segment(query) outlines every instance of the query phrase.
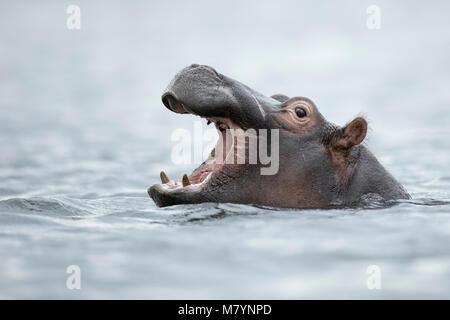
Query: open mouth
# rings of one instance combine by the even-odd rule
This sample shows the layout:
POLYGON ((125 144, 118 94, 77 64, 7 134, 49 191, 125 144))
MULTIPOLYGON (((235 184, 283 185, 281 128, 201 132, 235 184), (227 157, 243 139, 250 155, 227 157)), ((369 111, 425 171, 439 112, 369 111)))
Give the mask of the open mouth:
POLYGON ((199 116, 207 121, 207 125, 214 124, 217 130, 219 138, 215 146, 210 153, 209 157, 189 175, 185 175, 180 179, 176 179, 172 180, 168 178, 166 174, 162 171, 160 175, 163 189, 169 192, 183 189, 183 191, 198 191, 208 184, 212 180, 214 175, 222 170, 224 165, 228 163, 235 163, 234 155, 238 152, 230 152, 236 148, 235 137, 234 133, 236 129, 241 129, 240 126, 228 118, 220 117, 202 116, 191 111, 189 107, 179 101, 173 95, 166 95, 163 99, 164 104, 170 109, 177 113, 187 113, 199 116))

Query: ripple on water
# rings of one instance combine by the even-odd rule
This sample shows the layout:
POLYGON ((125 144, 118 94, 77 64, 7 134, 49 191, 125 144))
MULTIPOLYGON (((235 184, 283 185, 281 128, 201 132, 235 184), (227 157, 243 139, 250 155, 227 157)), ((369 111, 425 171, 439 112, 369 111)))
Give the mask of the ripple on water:
POLYGON ((181 205, 159 208, 147 197, 139 193, 129 192, 125 193, 101 195, 95 194, 84 195, 75 197, 64 196, 54 197, 13 198, 0 201, 0 213, 6 214, 42 216, 62 218, 97 218, 105 220, 113 218, 127 218, 142 219, 150 223, 170 225, 180 225, 207 222, 212 222, 233 217, 249 217, 259 215, 275 216, 286 215, 293 215, 334 216, 339 212, 343 215, 363 212, 369 210, 388 209, 396 206, 419 207, 445 206, 450 205, 450 201, 431 198, 414 198, 410 200, 404 200, 384 202, 377 198, 367 197, 361 205, 352 208, 334 207, 327 210, 312 209, 287 209, 262 206, 225 203, 206 203, 191 205, 181 205))

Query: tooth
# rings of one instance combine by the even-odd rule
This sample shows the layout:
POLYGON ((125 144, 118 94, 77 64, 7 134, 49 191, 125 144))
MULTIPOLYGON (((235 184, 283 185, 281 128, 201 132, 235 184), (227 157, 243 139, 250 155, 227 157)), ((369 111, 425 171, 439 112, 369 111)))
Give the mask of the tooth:
POLYGON ((190 183, 187 175, 185 174, 184 173, 182 180, 183 187, 185 187, 189 185, 190 185, 190 183))
POLYGON ((169 182, 169 180, 167 176, 164 172, 165 171, 161 171, 160 173, 160 177, 163 184, 165 184, 169 182))

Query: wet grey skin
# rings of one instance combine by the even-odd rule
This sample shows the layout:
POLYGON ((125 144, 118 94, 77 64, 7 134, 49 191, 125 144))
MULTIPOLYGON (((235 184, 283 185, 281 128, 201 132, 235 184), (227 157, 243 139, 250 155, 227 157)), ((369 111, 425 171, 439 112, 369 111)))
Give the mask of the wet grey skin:
MULTIPOLYGON (((162 184, 155 184, 148 189, 148 193, 158 206, 212 202, 249 204, 289 208, 326 208, 340 206, 356 206, 364 199, 372 197, 386 201, 410 198, 407 192, 385 169, 363 143, 367 130, 367 122, 361 117, 356 118, 343 127, 332 124, 323 117, 310 99, 303 97, 290 97, 280 94, 267 97, 239 82, 221 74, 209 66, 194 64, 180 71, 173 79, 162 96, 162 102, 171 111, 199 116, 214 123, 221 137, 227 128, 258 129, 279 129, 279 167, 275 175, 261 175, 261 168, 268 166, 259 163, 255 164, 217 164, 214 151, 209 160, 197 168, 190 175, 177 180, 170 180, 164 172, 161 173, 162 184)), ((269 142, 268 150, 272 150, 269 142)))

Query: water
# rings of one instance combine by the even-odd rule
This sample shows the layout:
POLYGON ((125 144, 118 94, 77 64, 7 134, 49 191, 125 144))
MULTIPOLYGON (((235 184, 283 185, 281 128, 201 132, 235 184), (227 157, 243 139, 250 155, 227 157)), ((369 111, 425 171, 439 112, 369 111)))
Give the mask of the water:
POLYGON ((66 30, 66 3, 2 1, 0 5, 0 237, 0 298, 403 298, 450 298, 450 192, 449 151, 450 91, 448 3, 442 2, 429 6, 423 3, 379 1, 383 28, 371 32, 365 26, 367 0, 320 4, 314 2, 240 3, 154 3, 145 1, 132 3, 78 1, 82 14, 82 30, 66 30), (171 114, 160 103, 160 93, 179 69, 193 62, 210 65, 268 95, 278 93, 311 97, 328 120, 342 125, 360 113, 368 117, 370 129, 367 145, 414 197, 385 209, 369 203, 365 209, 319 210, 287 210, 230 204, 206 204, 157 208, 146 193, 146 188, 157 181, 161 168, 174 178, 194 169, 195 165, 178 166, 171 162, 171 133, 178 128, 192 129, 194 117, 171 114), (81 269, 81 290, 66 289, 66 267, 77 264, 81 269), (368 265, 381 267, 381 290, 367 290, 368 265))

